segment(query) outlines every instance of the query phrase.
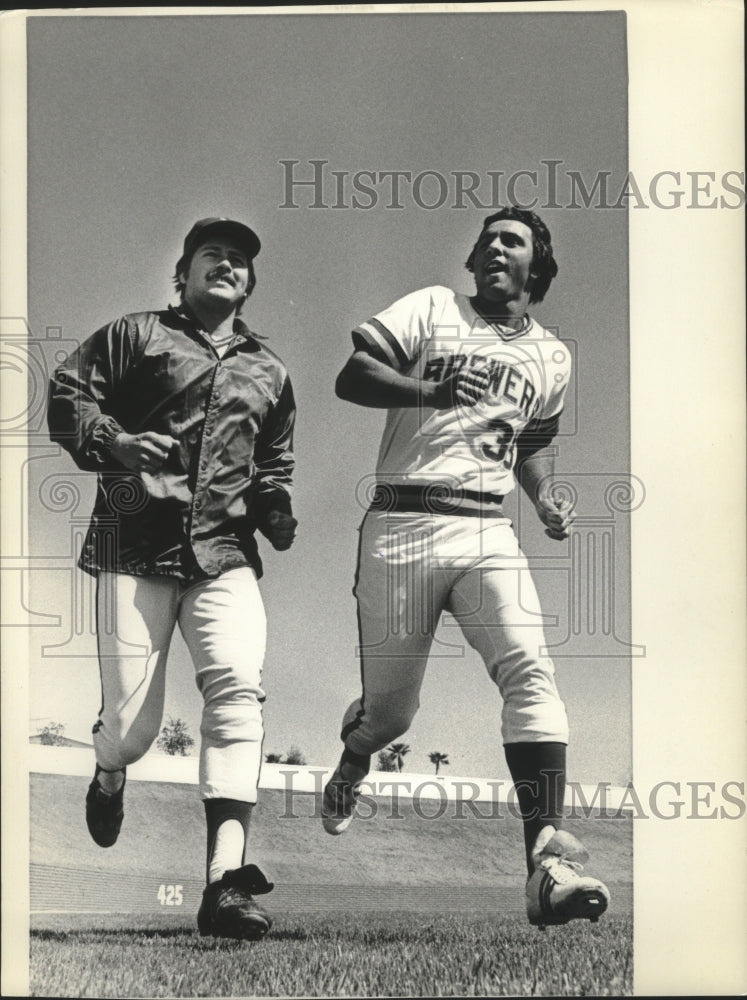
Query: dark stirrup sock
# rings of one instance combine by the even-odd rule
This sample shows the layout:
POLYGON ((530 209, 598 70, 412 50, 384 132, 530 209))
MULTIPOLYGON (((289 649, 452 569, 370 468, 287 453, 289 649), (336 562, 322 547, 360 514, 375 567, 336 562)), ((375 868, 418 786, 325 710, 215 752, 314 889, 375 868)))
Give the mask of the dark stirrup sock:
POLYGON ((566 744, 557 742, 508 743, 504 747, 506 760, 514 783, 523 821, 527 868, 530 876, 533 870, 531 854, 538 835, 542 828, 549 825, 559 828, 562 823, 566 776, 566 744))
MULTIPOLYGON (((224 798, 204 799, 204 804, 207 826, 207 846, 206 881, 210 882, 210 869, 218 842, 218 835, 221 827, 227 820, 235 820, 239 822, 243 830, 243 840, 246 845, 253 804, 243 801, 224 798)), ((243 860, 244 845, 240 857, 236 856, 235 867, 240 867, 243 860)))
POLYGON ((348 763, 359 769, 363 770, 367 774, 370 769, 371 759, 370 755, 359 755, 350 750, 346 746, 343 751, 340 762, 341 768, 344 764, 348 763))

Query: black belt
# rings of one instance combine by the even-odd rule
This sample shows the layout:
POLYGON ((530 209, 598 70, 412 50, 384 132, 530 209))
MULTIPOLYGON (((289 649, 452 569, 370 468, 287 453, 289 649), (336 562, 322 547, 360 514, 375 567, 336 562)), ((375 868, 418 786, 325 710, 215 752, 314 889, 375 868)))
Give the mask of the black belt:
POLYGON ((386 483, 377 483, 369 508, 372 513, 391 512, 413 512, 429 514, 447 514, 478 517, 503 517, 502 507, 503 495, 484 493, 453 486, 442 482, 434 482, 427 485, 397 485, 386 483))

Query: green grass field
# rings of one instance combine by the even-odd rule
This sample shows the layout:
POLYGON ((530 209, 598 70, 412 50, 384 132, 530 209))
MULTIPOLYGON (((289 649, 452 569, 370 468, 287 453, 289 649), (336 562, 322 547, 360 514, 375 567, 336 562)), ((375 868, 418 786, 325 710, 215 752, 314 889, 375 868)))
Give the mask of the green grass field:
POLYGON ((139 997, 260 996, 264 997, 427 996, 571 996, 632 995, 631 919, 617 918, 538 931, 517 916, 374 914, 343 913, 278 918, 269 937, 257 944, 201 939, 191 923, 174 916, 107 919, 105 928, 92 926, 90 918, 44 918, 45 928, 32 932, 31 965, 31 993, 37 996, 139 997))
POLYGON ((275 921, 271 934, 260 944, 204 940, 196 932, 195 917, 203 884, 205 823, 195 787, 136 781, 127 786, 124 827, 116 847, 101 851, 89 839, 82 814, 87 779, 33 774, 31 784, 31 993, 36 996, 158 997, 299 996, 629 995, 632 991, 632 820, 571 819, 566 826, 584 841, 593 858, 587 870, 605 879, 613 893, 610 909, 597 925, 579 922, 541 932, 527 925, 523 899, 524 873, 520 821, 510 816, 448 811, 437 817, 403 799, 395 812, 385 799, 371 818, 356 821, 344 837, 332 838, 322 832, 315 795, 303 795, 290 802, 283 792, 263 790, 251 829, 255 858, 277 887, 263 902, 275 921), (178 886, 178 896, 163 891, 178 886))

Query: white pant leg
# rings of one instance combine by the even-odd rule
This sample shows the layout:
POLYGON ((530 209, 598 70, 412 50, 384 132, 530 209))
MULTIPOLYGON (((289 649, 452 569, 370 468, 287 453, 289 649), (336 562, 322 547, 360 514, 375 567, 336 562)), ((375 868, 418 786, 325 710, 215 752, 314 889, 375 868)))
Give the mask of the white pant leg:
POLYGON ((362 688, 362 695, 348 707, 343 719, 342 738, 349 750, 364 755, 374 753, 406 732, 419 706, 419 695, 434 634, 448 589, 442 575, 436 571, 433 517, 402 514, 367 514, 362 526, 355 593, 358 603, 362 688))
POLYGON ((568 742, 568 723, 565 708, 556 687, 552 660, 539 652, 545 644, 539 599, 525 558, 521 552, 512 529, 506 524, 487 531, 483 539, 485 551, 490 553, 459 578, 452 590, 448 607, 458 622, 466 639, 480 654, 503 699, 502 736, 504 744, 518 742, 568 742))
POLYGON ((176 621, 179 581, 168 577, 144 577, 101 571, 97 580, 97 632, 102 698, 102 705, 93 738, 97 762, 106 770, 118 770, 140 759, 148 750, 159 733, 163 713, 167 656, 176 621))
POLYGON ((194 664, 197 684, 204 701, 201 724, 200 793, 202 798, 227 798, 256 803, 263 737, 261 674, 266 644, 266 622, 263 604, 254 571, 247 567, 240 567, 190 587, 183 595, 179 609, 179 624, 194 664))

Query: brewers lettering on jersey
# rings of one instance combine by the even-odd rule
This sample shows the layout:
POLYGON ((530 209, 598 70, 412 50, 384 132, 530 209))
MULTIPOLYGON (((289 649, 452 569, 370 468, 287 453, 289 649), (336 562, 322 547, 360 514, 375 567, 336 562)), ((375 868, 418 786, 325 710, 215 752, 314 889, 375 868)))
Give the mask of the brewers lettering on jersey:
POLYGON ((385 357, 393 369, 433 385, 447 383, 460 373, 470 373, 485 380, 485 391, 475 406, 434 409, 427 407, 389 409, 377 465, 378 478, 383 482, 399 483, 443 481, 455 490, 506 494, 514 488, 513 468, 518 436, 526 430, 552 435, 556 429, 570 375, 570 352, 556 337, 527 317, 518 331, 490 322, 477 312, 467 296, 438 285, 412 293, 354 330, 354 341, 370 349, 375 356, 385 357))
POLYGON ((522 813, 527 870, 526 905, 529 922, 541 927, 580 918, 596 921, 609 905, 609 892, 601 880, 580 874, 588 855, 581 843, 562 828, 568 724, 541 626, 542 613, 529 568, 501 504, 518 480, 552 539, 568 538, 575 515, 570 502, 553 495, 554 445, 572 369, 568 347, 528 315, 528 305, 542 300, 558 270, 548 228, 535 212, 509 207, 487 217, 465 265, 475 278, 475 293, 471 296, 437 285, 408 294, 352 330, 354 351, 337 378, 337 395, 351 402, 388 411, 376 467, 375 488, 361 526, 355 590, 359 619, 362 692, 343 715, 341 737, 345 748, 323 795, 322 820, 326 832, 339 836, 354 819, 361 782, 370 769, 372 755, 406 732, 419 706, 419 695, 434 634, 442 612, 449 611, 482 659, 502 698, 501 726, 504 751, 522 813))

